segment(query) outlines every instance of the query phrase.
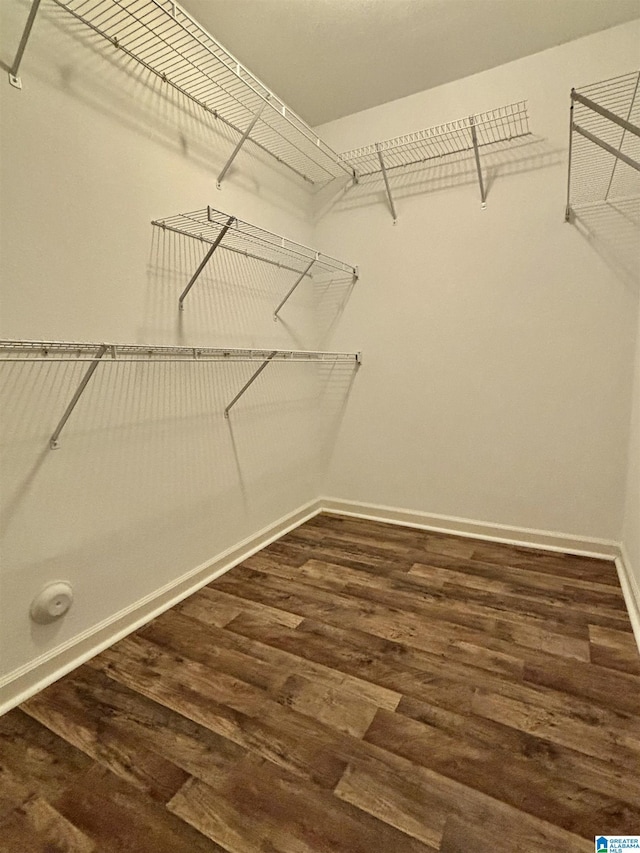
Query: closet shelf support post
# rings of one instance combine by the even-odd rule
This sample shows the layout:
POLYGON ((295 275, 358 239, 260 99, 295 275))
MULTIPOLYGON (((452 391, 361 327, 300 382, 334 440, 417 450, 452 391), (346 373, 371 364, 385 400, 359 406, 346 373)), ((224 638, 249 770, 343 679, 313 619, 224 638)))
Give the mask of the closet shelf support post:
POLYGON ((59 446, 58 439, 63 429, 100 362, 108 348, 107 344, 102 344, 96 352, 94 359, 90 364, 69 404, 50 439, 50 449, 57 449, 59 446))
POLYGON ((229 158, 218 177, 216 185, 218 189, 221 189, 222 182, 228 170, 256 124, 268 102, 268 97, 263 103, 257 113, 255 113, 250 123, 242 135, 229 158))
POLYGON ((570 223, 572 218, 572 211, 570 203, 571 195, 571 171, 572 159, 573 137, 573 125, 574 103, 573 95, 576 89, 571 89, 570 111, 569 134, 568 174, 567 187, 567 199, 565 211, 565 221, 570 223))
POLYGON ((278 320, 278 313, 298 286, 309 273, 312 267, 318 258, 316 253, 316 258, 312 259, 304 271, 300 275, 286 295, 274 311, 274 320, 278 320))
POLYGON ((474 116, 469 117, 470 126, 475 158, 476 166, 480 189, 482 210, 486 208, 486 193, 482 173, 479 149, 475 125, 474 116))
POLYGON ((224 411, 224 417, 228 419, 230 410, 244 394, 247 390, 255 381, 278 352, 277 350, 271 352, 250 378, 240 390, 229 404, 224 411))
POLYGON ((397 222, 397 215, 394 202, 391 191, 388 178, 386 167, 380 146, 378 143, 376 146, 378 158, 383 176, 384 181, 394 224, 397 222))
POLYGON ((179 298, 179 310, 184 310, 184 300, 188 293, 222 241, 229 229, 235 221, 235 217, 230 217, 227 222, 223 227, 202 261, 182 293, 179 298))
POLYGON ((21 79, 18 75, 19 68, 37 15, 41 0, 33 0, 25 26, 18 48, 14 61, 9 72, 9 83, 16 88, 21 89, 22 85, 21 79))

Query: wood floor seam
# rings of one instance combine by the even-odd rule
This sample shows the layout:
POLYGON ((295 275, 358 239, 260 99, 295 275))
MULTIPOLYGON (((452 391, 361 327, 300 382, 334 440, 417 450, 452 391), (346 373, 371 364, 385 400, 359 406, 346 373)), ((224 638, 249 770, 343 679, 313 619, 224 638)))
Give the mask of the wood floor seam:
POLYGON ((535 853, 539 850, 592 853, 594 836, 638 833, 640 817, 640 661, 613 561, 550 552, 329 514, 319 514, 0 718, 0 853, 384 853, 535 853))

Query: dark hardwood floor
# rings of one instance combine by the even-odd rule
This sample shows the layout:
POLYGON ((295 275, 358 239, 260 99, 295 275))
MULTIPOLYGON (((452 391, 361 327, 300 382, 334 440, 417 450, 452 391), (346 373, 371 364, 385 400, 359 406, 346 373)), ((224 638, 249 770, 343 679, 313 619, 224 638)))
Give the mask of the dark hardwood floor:
POLYGON ((640 833, 640 662, 613 562, 538 551, 321 514, 0 719, 0 851, 12 853, 215 853, 307 853, 314 850, 330 853, 521 853, 594 851, 594 835, 640 833))

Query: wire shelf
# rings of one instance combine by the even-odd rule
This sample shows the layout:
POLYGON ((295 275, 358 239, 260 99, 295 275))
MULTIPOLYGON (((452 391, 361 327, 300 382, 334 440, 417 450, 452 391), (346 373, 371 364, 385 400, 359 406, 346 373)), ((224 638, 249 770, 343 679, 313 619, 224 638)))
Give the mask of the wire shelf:
POLYGON ((640 70, 628 74, 572 90, 571 99, 570 150, 566 219, 570 219, 571 211, 597 204, 640 197, 640 70))
POLYGON ((12 340, 0 340, 0 362, 83 362, 92 363, 98 358, 104 357, 102 364, 129 362, 157 362, 161 361, 198 362, 210 361, 227 362, 254 362, 267 360, 294 362, 361 362, 360 353, 293 350, 195 347, 179 346, 157 346, 122 344, 12 340))
POLYGON ((59 448, 59 438, 68 420, 97 369, 101 365, 129 363, 182 362, 186 363, 237 362, 261 362, 224 410, 224 415, 227 419, 231 410, 265 369, 273 362, 283 362, 330 363, 349 362, 356 366, 361 365, 361 353, 283 350, 279 349, 251 349, 118 344, 13 340, 0 340, 0 363, 61 363, 86 364, 86 368, 76 390, 49 440, 50 449, 59 448))
POLYGON ((340 159, 356 172, 359 178, 384 172, 378 155, 383 154, 385 167, 388 171, 474 150, 474 128, 479 148, 501 142, 505 142, 530 134, 526 100, 513 104, 444 124, 351 150, 340 154, 340 159))
POLYGON ((242 142, 247 139, 288 167, 311 184, 323 183, 346 174, 352 177, 352 171, 327 144, 322 141, 303 120, 227 51, 174 0, 53 0, 56 4, 172 86, 239 133, 242 142))
POLYGON ((183 310, 186 297, 217 249, 221 248, 266 262, 296 273, 296 280, 274 311, 274 320, 279 319, 279 313, 299 285, 307 276, 311 277, 311 270, 332 274, 347 273, 355 282, 358 277, 357 268, 295 242, 211 208, 152 221, 153 225, 200 240, 210 245, 208 251, 181 294, 178 301, 179 309, 183 310))
POLYGON ((154 220, 153 225, 179 233, 212 244, 218 239, 222 230, 232 221, 219 248, 256 258, 302 274, 313 261, 314 269, 329 273, 342 272, 352 276, 357 276, 357 268, 347 263, 264 229, 243 221, 211 207, 205 209, 154 220))

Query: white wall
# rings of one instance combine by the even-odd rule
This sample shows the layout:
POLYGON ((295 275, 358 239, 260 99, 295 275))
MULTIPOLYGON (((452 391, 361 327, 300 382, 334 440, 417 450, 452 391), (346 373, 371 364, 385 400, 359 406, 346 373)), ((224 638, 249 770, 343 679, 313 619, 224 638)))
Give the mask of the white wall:
POLYGON ((631 582, 634 587, 637 603, 640 611, 640 310, 638 316, 638 341, 636 349, 632 417, 629 443, 627 487, 625 516, 622 539, 626 559, 633 578, 631 582))
MULTIPOLYGON (((153 229, 150 220, 211 205, 307 244, 312 236, 309 189, 296 176, 248 148, 242 151, 219 192, 214 181, 236 142, 170 89, 44 2, 20 72, 24 88, 19 92, 2 79, 2 280, 0 334, 2 338, 311 349, 317 333, 313 310, 321 299, 307 283, 300 286, 275 324, 272 312, 293 281, 291 273, 220 251, 178 312, 177 298, 205 251, 194 241, 153 229)), ((108 365, 100 367, 63 432, 58 450, 48 450, 48 440, 85 368, 78 365, 1 365, 2 539, 0 677, 24 667, 316 497, 324 435, 318 435, 317 396, 340 397, 347 386, 347 372, 338 379, 302 364, 272 364, 225 421, 223 409, 257 365, 108 365), (29 621, 29 603, 45 581, 70 580, 77 598, 66 618, 47 627, 29 621)), ((2 61, 11 64, 26 15, 24 2, 2 3, 2 61)))
MULTIPOLYGON (((21 70, 23 92, 2 84, 2 280, 0 335, 6 338, 365 350, 365 367, 354 382, 354 371, 272 365, 226 422, 221 411, 249 374, 248 365, 105 366, 99 370, 63 433, 59 451, 48 450, 49 437, 82 372, 75 366, 0 365, 1 556, 0 684, 78 637, 320 494, 607 539, 620 539, 631 405, 631 376, 639 293, 602 245, 563 223, 568 87, 633 69, 639 27, 630 25, 334 123, 322 130, 333 147, 343 149, 528 97, 534 131, 541 140, 491 157, 488 210, 480 211, 472 162, 403 178, 396 198, 401 222, 393 228, 379 186, 347 193, 314 228, 306 189, 295 177, 246 150, 218 193, 214 179, 236 141, 111 48, 51 20, 51 6, 44 3, 21 70), (177 297, 202 255, 202 247, 150 227, 150 219, 203 207, 207 203, 361 265, 361 282, 299 288, 277 325, 270 315, 292 279, 250 261, 220 254, 189 296, 183 313, 177 312, 177 297), (60 578, 73 582, 77 600, 65 619, 48 627, 29 622, 29 602, 44 582, 60 578)), ((1 60, 10 65, 26 12, 25 3, 2 3, 1 60)), ((632 487, 627 527, 634 530, 632 487)), ((316 200, 326 212, 327 192, 316 200)))
POLYGON ((336 150, 344 150, 528 98, 533 139, 484 159, 490 178, 487 210, 480 209, 473 158, 394 179, 399 223, 393 227, 381 182, 320 199, 316 240, 360 262, 361 279, 337 332, 324 343, 338 348, 357 338, 366 354, 366 368, 353 390, 324 491, 339 498, 584 537, 620 541, 626 475, 633 355, 637 333, 638 285, 595 236, 564 222, 569 89, 631 71, 636 67, 640 25, 637 21, 509 64, 478 75, 336 121, 318 130, 336 150))

